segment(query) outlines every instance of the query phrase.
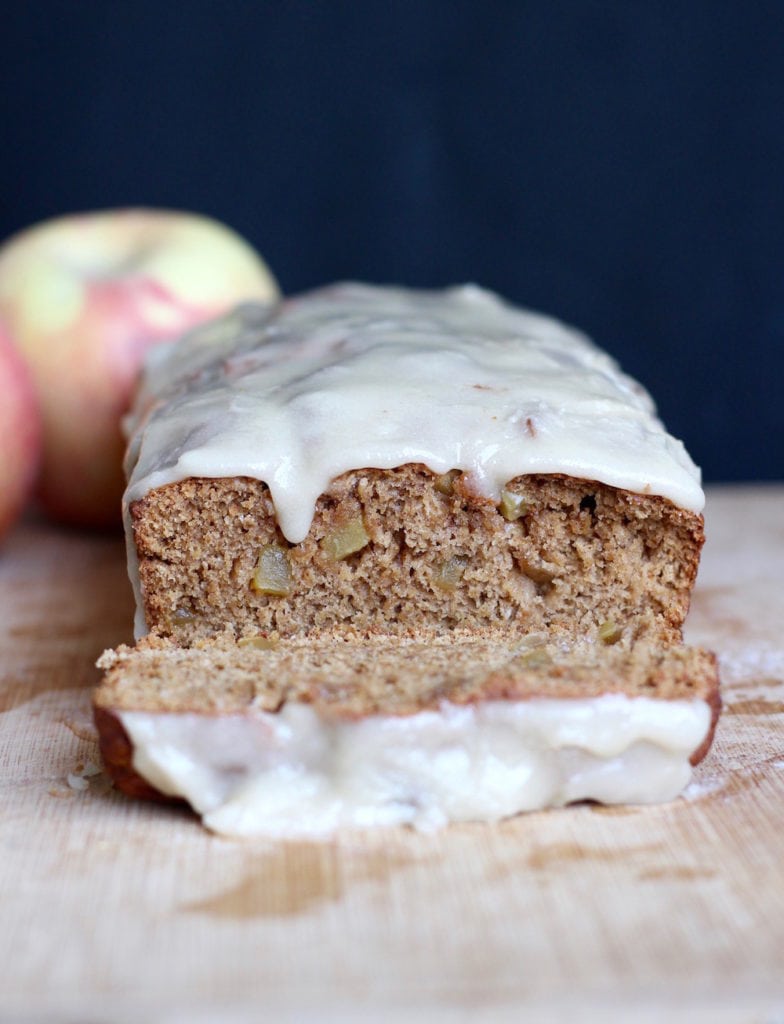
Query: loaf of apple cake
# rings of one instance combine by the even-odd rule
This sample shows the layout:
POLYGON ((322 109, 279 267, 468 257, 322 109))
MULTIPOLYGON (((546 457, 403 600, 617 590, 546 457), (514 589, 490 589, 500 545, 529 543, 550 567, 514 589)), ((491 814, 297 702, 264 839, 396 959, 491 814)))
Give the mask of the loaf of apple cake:
POLYGON ((499 818, 523 809, 589 798, 609 801, 667 799, 680 790, 710 742, 719 705, 715 659, 706 652, 682 646, 682 632, 704 539, 700 474, 680 443, 665 432, 647 393, 587 338, 551 319, 523 311, 474 286, 431 292, 341 284, 270 306, 247 305, 153 354, 128 424, 126 516, 130 572, 137 599, 137 650, 108 653, 95 706, 106 762, 122 788, 185 797, 220 832, 318 835, 346 825, 499 818))

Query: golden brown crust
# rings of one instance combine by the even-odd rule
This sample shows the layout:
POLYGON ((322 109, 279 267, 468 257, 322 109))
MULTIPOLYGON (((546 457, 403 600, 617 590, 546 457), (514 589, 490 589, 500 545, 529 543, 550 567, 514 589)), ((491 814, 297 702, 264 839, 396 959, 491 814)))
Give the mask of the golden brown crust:
POLYGON ((131 797, 178 803, 185 803, 181 800, 168 797, 145 781, 132 766, 133 747, 129 737, 116 714, 94 704, 93 715, 99 738, 99 747, 106 771, 118 789, 131 797))

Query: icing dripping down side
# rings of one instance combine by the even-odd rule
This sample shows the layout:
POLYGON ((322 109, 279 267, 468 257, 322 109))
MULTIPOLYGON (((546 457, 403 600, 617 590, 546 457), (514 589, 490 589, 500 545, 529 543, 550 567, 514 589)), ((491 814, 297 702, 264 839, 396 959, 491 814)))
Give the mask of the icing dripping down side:
POLYGON ((275 306, 247 304, 170 344, 152 349, 136 405, 126 424, 128 435, 126 509, 149 490, 190 477, 254 477, 268 484, 281 529, 291 543, 300 543, 308 533, 317 500, 333 479, 350 470, 422 463, 438 474, 457 468, 470 475, 474 489, 496 501, 508 480, 528 473, 563 473, 640 493, 660 495, 682 508, 699 513, 704 504, 699 472, 682 445, 666 432, 646 391, 586 337, 552 319, 510 306, 496 295, 471 285, 432 292, 344 283, 286 300, 275 306))
POLYGON ((163 793, 185 797, 213 831, 234 836, 261 835, 283 837, 327 835, 341 828, 404 824, 430 830, 452 821, 494 821, 521 812, 592 798, 606 803, 646 803, 673 799, 691 779, 690 755, 702 742, 710 725, 710 709, 704 701, 661 700, 616 694, 586 699, 533 699, 525 701, 489 701, 463 707, 445 703, 440 709, 399 717, 382 715, 353 720, 323 718, 311 704, 288 703, 277 713, 258 711, 220 716, 181 713, 121 712, 120 719, 134 745, 133 768, 163 793))

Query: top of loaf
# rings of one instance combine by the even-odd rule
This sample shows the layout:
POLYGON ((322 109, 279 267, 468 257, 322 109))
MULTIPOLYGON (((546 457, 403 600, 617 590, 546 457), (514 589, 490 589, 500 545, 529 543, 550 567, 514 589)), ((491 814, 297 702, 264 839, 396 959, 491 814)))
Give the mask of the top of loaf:
POLYGON ((460 468, 477 491, 496 501, 505 482, 527 473, 558 473, 594 480, 634 492, 659 495, 688 510, 700 512, 704 502, 699 472, 680 443, 666 432, 646 391, 583 335, 550 318, 513 307, 495 295, 470 284, 437 292, 341 283, 269 306, 247 305, 152 352, 134 410, 128 419, 128 503, 152 489, 190 477, 253 477, 268 484, 281 530, 292 544, 307 536, 317 499, 333 478, 356 468, 386 469, 421 462, 438 474, 460 468))

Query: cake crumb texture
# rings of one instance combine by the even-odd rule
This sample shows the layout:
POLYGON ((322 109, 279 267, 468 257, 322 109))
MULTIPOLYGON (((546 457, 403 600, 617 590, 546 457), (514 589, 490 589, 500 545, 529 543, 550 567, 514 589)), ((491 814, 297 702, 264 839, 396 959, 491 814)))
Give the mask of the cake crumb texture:
POLYGON ((704 538, 702 515, 678 508, 665 498, 628 492, 595 482, 556 475, 528 475, 509 482, 498 505, 472 490, 469 476, 455 472, 440 476, 417 464, 388 470, 366 469, 345 473, 319 498, 311 530, 303 542, 293 546, 282 536, 266 484, 249 478, 188 479, 156 489, 130 506, 146 624, 151 633, 186 645, 230 631, 237 640, 273 634, 282 638, 336 633, 443 636, 457 629, 523 635, 541 631, 571 641, 679 643, 704 538))

